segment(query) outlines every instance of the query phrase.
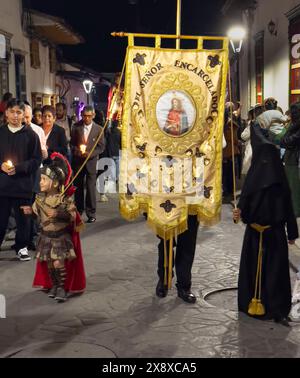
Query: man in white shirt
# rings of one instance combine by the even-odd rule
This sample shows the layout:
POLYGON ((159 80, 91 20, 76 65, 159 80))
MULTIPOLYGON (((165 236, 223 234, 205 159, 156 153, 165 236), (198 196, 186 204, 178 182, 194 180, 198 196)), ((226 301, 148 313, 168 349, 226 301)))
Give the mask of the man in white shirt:
POLYGON ((32 118, 32 109, 30 105, 26 104, 25 103, 24 121, 27 127, 29 125, 38 136, 40 141, 42 154, 43 160, 45 160, 48 156, 47 146, 46 143, 46 138, 43 129, 39 126, 31 122, 32 118))
MULTIPOLYGON (((96 221, 96 165, 99 154, 103 152, 105 147, 104 136, 102 135, 91 155, 74 182, 74 184, 77 188, 75 195, 75 200, 78 211, 82 214, 84 209, 88 218, 87 222, 92 223, 96 221), (86 193, 84 190, 86 187, 86 193)), ((92 106, 87 105, 83 110, 82 115, 82 122, 74 125, 71 134, 71 141, 70 143, 72 151, 72 164, 74 175, 79 170, 88 154, 89 154, 99 136, 102 131, 101 126, 92 121, 95 116, 95 112, 92 106)))

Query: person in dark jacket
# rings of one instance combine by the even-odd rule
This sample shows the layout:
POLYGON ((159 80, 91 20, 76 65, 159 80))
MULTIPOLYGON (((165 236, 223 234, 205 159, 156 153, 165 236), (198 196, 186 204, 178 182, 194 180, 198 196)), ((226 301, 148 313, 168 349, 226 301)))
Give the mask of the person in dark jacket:
MULTIPOLYGON (((55 124, 56 116, 56 112, 54 108, 49 105, 45 105, 42 109, 42 118, 43 122, 42 127, 46 136, 48 152, 48 157, 50 157, 53 152, 57 152, 67 157, 67 153, 68 151, 66 135, 65 130, 61 127, 55 124)), ((45 161, 46 163, 50 162, 50 158, 49 160, 45 161)))
MULTIPOLYGON (((88 218, 87 223, 94 223, 96 220, 96 169, 98 156, 104 151, 105 145, 103 134, 102 134, 89 158, 84 167, 80 172, 73 184, 77 187, 75 194, 75 201, 78 211, 82 214, 84 209, 88 218), (86 185, 86 196, 84 191, 86 185)), ((72 152, 72 166, 75 175, 78 172, 94 145, 96 141, 102 132, 101 126, 92 121, 95 116, 95 112, 92 106, 88 105, 84 107, 82 114, 83 122, 74 125, 71 134, 71 139, 70 144, 72 152)))
POLYGON ((238 220, 240 215, 247 227, 245 232, 240 264, 238 287, 238 309, 248 315, 263 319, 273 319, 281 324, 288 325, 288 317, 291 307, 291 289, 289 267, 287 237, 290 244, 294 244, 295 240, 298 236, 298 229, 293 210, 290 191, 278 149, 263 134, 259 124, 254 124, 251 130, 251 143, 253 151, 251 166, 246 177, 237 210, 234 210, 234 220, 238 220))
POLYGON ((280 141, 280 146, 285 149, 285 153, 283 158, 285 166, 285 169, 291 191, 294 211, 296 217, 300 217, 300 182, 299 169, 300 145, 300 101, 291 105, 291 123, 282 139, 280 141))
POLYGON ((30 205, 33 194, 34 182, 34 176, 41 163, 42 159, 41 148, 39 138, 35 132, 30 128, 26 127, 22 123, 24 116, 25 104, 15 99, 11 99, 7 105, 6 114, 7 124, 0 128, 0 162, 1 166, 0 177, 0 245, 2 244, 8 224, 8 220, 12 209, 14 210, 17 228, 15 243, 15 247, 17 255, 21 261, 26 261, 30 260, 27 247, 29 241, 30 227, 30 218, 25 215, 22 209, 23 206, 30 205))

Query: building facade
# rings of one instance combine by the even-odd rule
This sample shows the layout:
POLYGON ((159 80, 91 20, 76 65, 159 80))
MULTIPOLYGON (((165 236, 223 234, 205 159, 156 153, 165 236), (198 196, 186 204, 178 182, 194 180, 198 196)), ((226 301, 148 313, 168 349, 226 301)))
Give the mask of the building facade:
POLYGON ((238 75, 235 79, 239 84, 240 100, 243 105, 243 117, 247 118, 247 111, 249 107, 262 102, 264 98, 274 97, 278 100, 278 104, 285 112, 292 102, 300 101, 300 0, 268 0, 246 1, 230 0, 225 2, 224 9, 227 17, 232 12, 240 11, 240 19, 247 30, 247 36, 244 42, 241 54, 239 56, 239 66, 238 75))
POLYGON ((6 92, 10 92, 16 97, 30 102, 33 106, 54 105, 58 100, 58 92, 56 75, 57 67, 56 53, 57 47, 61 44, 77 44, 83 42, 83 39, 66 25, 63 20, 28 9, 24 9, 21 0, 0 0, 0 97, 6 92))

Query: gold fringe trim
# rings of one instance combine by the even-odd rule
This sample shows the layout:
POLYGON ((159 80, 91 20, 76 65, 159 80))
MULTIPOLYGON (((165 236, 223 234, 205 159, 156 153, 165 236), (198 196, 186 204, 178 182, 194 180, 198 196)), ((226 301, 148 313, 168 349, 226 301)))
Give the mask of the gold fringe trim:
MULTIPOLYGON (((148 215, 147 223, 150 228, 158 235, 163 239, 170 240, 171 234, 175 235, 179 235, 187 230, 187 219, 181 220, 179 224, 173 226, 165 225, 160 225, 151 220, 148 215)), ((188 207, 188 215, 196 215, 201 226, 208 227, 214 226, 220 222, 221 218, 220 210, 210 214, 207 210, 205 213, 196 206, 193 205, 188 207)), ((142 202, 144 203, 139 203, 137 207, 131 208, 127 207, 129 206, 120 205, 119 209, 122 217, 128 221, 132 221, 134 220, 144 213, 149 213, 149 206, 147 202, 142 202)))
POLYGON ((187 219, 185 220, 181 223, 175 226, 171 227, 165 226, 161 226, 154 222, 150 219, 147 220, 147 225, 148 225, 150 229, 152 229, 154 233, 163 239, 168 240, 173 239, 174 235, 178 235, 184 232, 188 229, 187 223, 187 219))
POLYGON ((120 213, 122 217, 128 221, 132 221, 139 217, 141 214, 141 212, 139 208, 132 210, 129 211, 123 207, 120 207, 120 213))

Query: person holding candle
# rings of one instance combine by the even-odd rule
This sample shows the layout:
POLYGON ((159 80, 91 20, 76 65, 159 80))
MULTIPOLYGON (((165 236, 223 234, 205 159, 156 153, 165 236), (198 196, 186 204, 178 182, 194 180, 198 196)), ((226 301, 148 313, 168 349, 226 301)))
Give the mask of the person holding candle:
POLYGON ((12 209, 14 210, 17 228, 15 243, 15 250, 20 261, 26 261, 30 260, 27 247, 29 241, 30 227, 30 218, 25 215, 21 207, 23 206, 30 205, 33 193, 34 183, 33 177, 40 165, 42 160, 41 148, 39 138, 33 130, 23 125, 24 113, 25 107, 24 103, 16 99, 11 99, 7 104, 7 108, 5 112, 7 123, 0 128, 0 210, 0 245, 2 244, 8 224, 8 220, 12 209))
MULTIPOLYGON (((82 214, 85 209, 88 218, 87 222, 92 223, 96 221, 96 165, 99 154, 103 152, 105 147, 104 138, 102 135, 86 164, 74 182, 74 184, 77 188, 75 195, 75 200, 78 211, 82 214), (84 187, 85 178, 86 180, 86 198, 84 198, 84 187)), ((93 107, 88 105, 83 109, 82 116, 82 121, 74 125, 71 134, 71 146, 73 159, 72 160, 72 164, 74 175, 79 170, 93 147, 101 132, 101 126, 92 121, 95 116, 95 111, 93 107)))

